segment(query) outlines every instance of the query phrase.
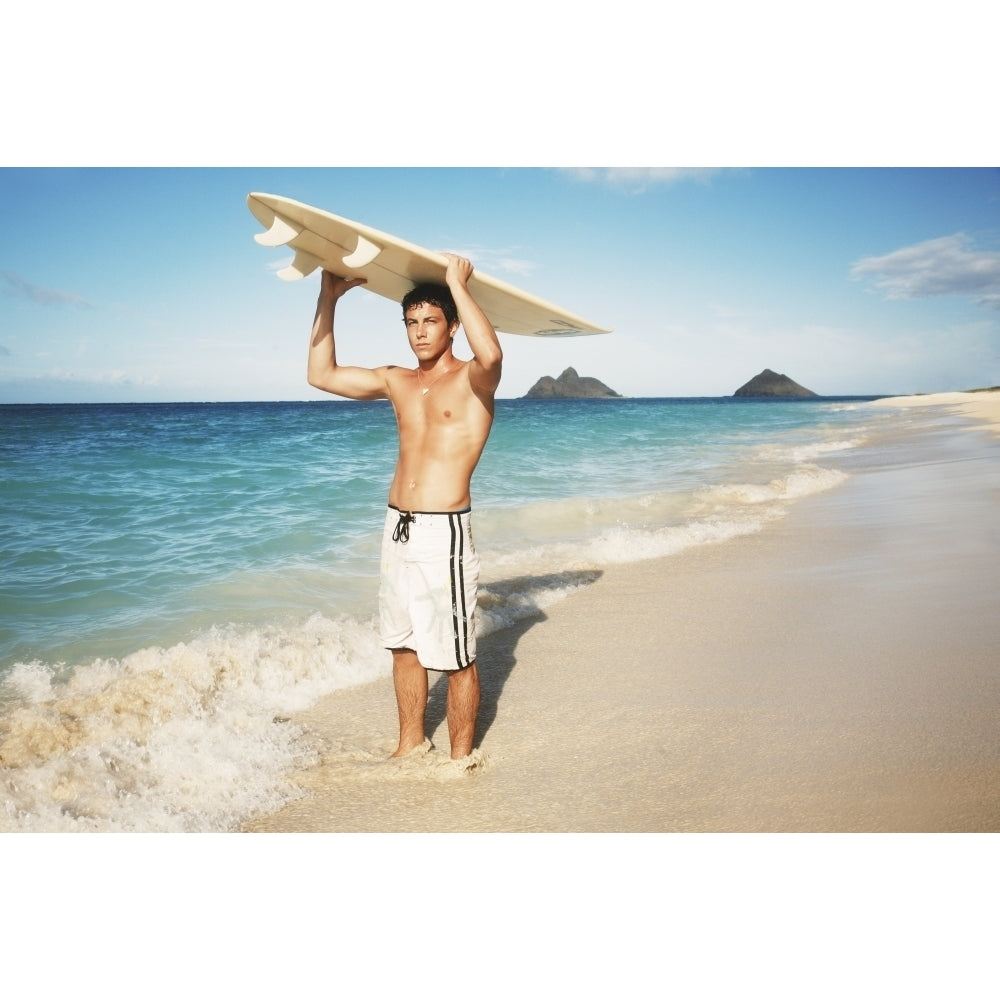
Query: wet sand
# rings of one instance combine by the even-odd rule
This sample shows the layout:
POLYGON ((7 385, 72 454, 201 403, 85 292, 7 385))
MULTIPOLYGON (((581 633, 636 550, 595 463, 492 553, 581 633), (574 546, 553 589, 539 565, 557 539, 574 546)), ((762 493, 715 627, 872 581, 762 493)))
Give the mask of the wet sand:
POLYGON ((1000 589, 996 585, 1000 537, 1000 392, 901 398, 880 404, 912 408, 911 426, 873 453, 862 447, 845 462, 850 478, 838 489, 794 503, 784 518, 755 535, 661 559, 606 569, 588 586, 531 620, 480 640, 483 699, 476 752, 468 771, 448 761, 442 683, 433 675, 428 720, 434 749, 401 762, 384 760, 395 745, 395 706, 390 679, 334 694, 298 719, 318 738, 323 761, 298 776, 306 796, 245 826, 250 831, 600 832, 993 831, 1000 829, 1000 589), (944 423, 920 419, 928 406, 950 416, 944 423))

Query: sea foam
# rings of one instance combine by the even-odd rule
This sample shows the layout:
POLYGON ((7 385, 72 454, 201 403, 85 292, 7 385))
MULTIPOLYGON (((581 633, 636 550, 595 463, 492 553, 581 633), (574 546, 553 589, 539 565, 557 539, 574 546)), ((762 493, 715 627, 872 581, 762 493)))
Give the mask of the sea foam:
POLYGON ((57 681, 57 670, 38 663, 16 665, 3 684, 8 709, 0 722, 0 763, 4 791, 0 830, 142 830, 177 831, 233 829, 248 815, 272 808, 301 793, 286 780, 291 770, 308 763, 315 751, 288 717, 333 689, 370 680, 387 670, 372 622, 332 621, 316 614, 297 628, 213 629, 189 643, 140 650, 120 660, 100 660, 76 666, 64 682, 57 681))

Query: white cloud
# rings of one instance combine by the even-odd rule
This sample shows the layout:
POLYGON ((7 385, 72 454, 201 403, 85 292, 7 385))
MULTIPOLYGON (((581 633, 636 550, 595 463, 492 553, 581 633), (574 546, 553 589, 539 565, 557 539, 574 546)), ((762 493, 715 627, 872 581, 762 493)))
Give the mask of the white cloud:
POLYGON ((978 304, 1000 310, 1000 253, 971 249, 971 239, 960 233, 904 247, 885 255, 862 258, 851 267, 852 276, 871 279, 884 291, 889 299, 909 299, 952 295, 973 297, 978 304))

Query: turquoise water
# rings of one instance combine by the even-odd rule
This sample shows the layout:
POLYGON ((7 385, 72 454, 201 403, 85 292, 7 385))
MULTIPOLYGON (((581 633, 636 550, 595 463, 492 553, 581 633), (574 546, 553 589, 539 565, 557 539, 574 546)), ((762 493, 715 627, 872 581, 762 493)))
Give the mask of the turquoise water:
MULTIPOLYGON (((293 794, 283 778, 305 752, 296 728, 272 720, 310 704, 327 692, 388 673, 389 661, 374 633, 379 531, 396 449, 394 417, 388 404, 334 401, 306 403, 0 406, 2 480, 0 618, 0 764, 7 782, 4 823, 11 829, 226 829, 293 794)), ((892 417, 854 400, 762 402, 729 399, 499 400, 494 431, 473 482, 474 531, 484 566, 482 632, 504 626, 566 595, 603 565, 658 556, 756 531, 801 496, 836 486, 845 476, 834 459, 864 443, 873 426, 892 417)))

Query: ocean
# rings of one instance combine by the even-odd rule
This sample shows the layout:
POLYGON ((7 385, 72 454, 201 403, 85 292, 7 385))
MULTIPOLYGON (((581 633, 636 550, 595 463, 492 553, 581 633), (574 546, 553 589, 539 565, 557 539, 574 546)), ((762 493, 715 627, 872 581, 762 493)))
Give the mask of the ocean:
MULTIPOLYGON (((390 656, 378 646, 375 619, 380 529, 396 451, 395 422, 388 403, 329 402, 0 406, 0 552, 0 831, 226 831, 301 794, 288 775, 314 760, 315 750, 293 716, 332 691, 390 674, 390 656)), ((586 585, 603 566, 652 558, 758 531, 802 497, 835 487, 849 475, 849 455, 905 415, 855 399, 764 401, 725 399, 498 400, 495 427, 473 481, 474 535, 483 563, 479 633, 511 625, 586 585)))

